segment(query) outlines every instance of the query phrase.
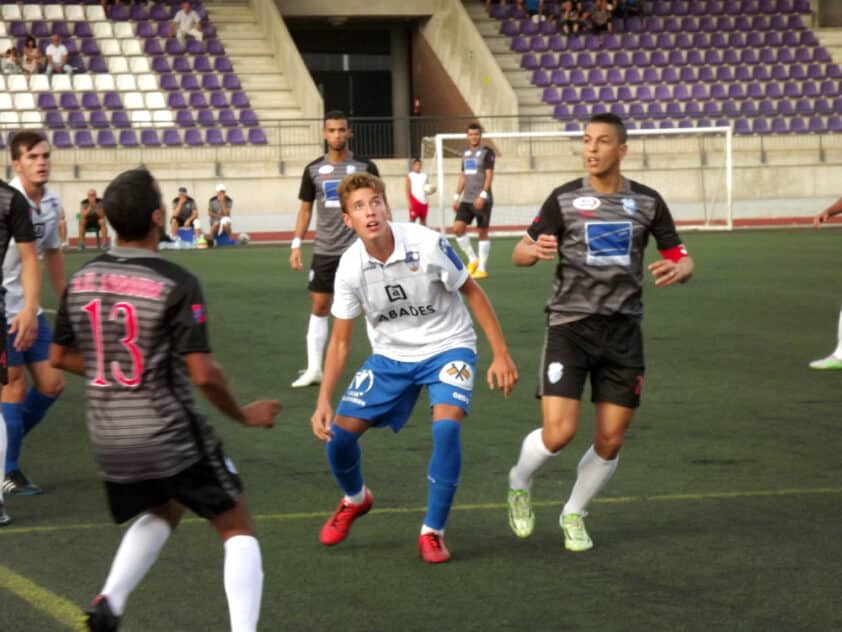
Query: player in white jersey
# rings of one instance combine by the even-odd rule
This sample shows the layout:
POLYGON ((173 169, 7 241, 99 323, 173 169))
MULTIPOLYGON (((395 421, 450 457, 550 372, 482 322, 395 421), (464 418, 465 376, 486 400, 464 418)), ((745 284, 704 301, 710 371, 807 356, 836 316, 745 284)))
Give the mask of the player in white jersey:
POLYGON ((359 438, 368 428, 390 426, 396 433, 407 422, 422 388, 426 385, 432 411, 433 449, 428 471, 428 507, 419 539, 419 553, 426 563, 444 563, 451 557, 444 544, 444 528, 458 482, 461 465, 461 420, 468 414, 473 390, 476 361, 476 337, 464 296, 489 342, 494 357, 485 377, 491 390, 497 385, 507 397, 519 377, 490 302, 446 240, 433 231, 417 225, 391 222, 382 179, 365 172, 347 176, 338 187, 344 221, 359 237, 341 257, 334 284, 333 331, 328 345, 323 379, 311 424, 316 437, 327 442, 327 455, 333 472, 345 496, 321 530, 320 541, 328 546, 340 543, 347 535, 354 519, 370 511, 374 498, 362 480, 359 438), (347 360, 355 318, 364 314, 373 351, 344 392, 334 417, 330 400, 347 360))
POLYGON ((426 226, 426 222, 428 211, 428 195, 434 193, 436 189, 434 185, 429 184, 429 177, 427 173, 422 172, 422 164, 421 160, 416 158, 412 162, 411 171, 408 173, 406 183, 406 191, 409 214, 409 221, 414 222, 418 220, 421 225, 426 226))
MULTIPOLYGON (((820 370, 842 370, 842 311, 840 311, 838 325, 837 347, 829 356, 813 361, 809 363, 810 368, 820 370)), ((815 228, 819 228, 832 217, 842 213, 842 197, 832 205, 814 217, 813 221, 815 228)))
MULTIPOLYGON (((12 495, 33 495, 42 493, 41 489, 30 481, 22 471, 19 460, 23 440, 38 424, 64 388, 62 373, 49 365, 48 358, 52 331, 43 310, 38 308, 38 334, 32 346, 22 352, 15 349, 15 333, 8 333, 8 383, 2 389, 2 410, 8 437, 8 443, 2 487, 5 493, 12 495), (25 369, 29 370, 34 384, 28 388, 25 369)), ((14 135, 10 143, 12 165, 16 174, 10 185, 21 192, 27 201, 35 236, 38 256, 43 259, 48 276, 57 296, 61 296, 66 286, 59 228, 62 207, 59 198, 47 185, 50 173, 50 144, 40 131, 24 130, 14 135)), ((7 322, 11 322, 23 308, 24 302, 21 281, 21 261, 17 248, 9 248, 3 261, 3 284, 6 291, 5 310, 7 322)))

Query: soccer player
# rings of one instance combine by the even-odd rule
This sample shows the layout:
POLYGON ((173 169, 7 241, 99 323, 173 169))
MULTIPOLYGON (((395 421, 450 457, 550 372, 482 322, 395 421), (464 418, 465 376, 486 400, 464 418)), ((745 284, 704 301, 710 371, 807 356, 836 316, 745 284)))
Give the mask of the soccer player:
POLYGON ((435 190, 435 186, 429 184, 429 179, 428 174, 422 172, 422 163, 420 159, 414 159, 412 162, 411 171, 408 173, 406 183, 406 192, 409 211, 409 221, 414 223, 417 219, 421 225, 426 226, 426 220, 428 212, 428 192, 432 194, 435 190))
POLYGON ((301 241, 309 227, 315 200, 317 209, 317 220, 313 257, 308 277, 308 287, 311 299, 311 312, 306 336, 307 368, 292 384, 293 389, 319 384, 322 378, 322 359, 328 336, 328 320, 333 293, 334 279, 340 256, 355 239, 354 232, 343 223, 338 192, 338 185, 346 175, 363 171, 379 176, 377 166, 368 159, 355 156, 347 147, 351 132, 346 115, 339 111, 330 111, 324 117, 323 136, 328 148, 327 153, 308 164, 304 170, 299 191, 300 207, 297 215, 294 236, 291 244, 290 265, 295 270, 303 270, 301 241))
POLYGON ((444 563, 451 557, 444 543, 445 524, 457 487, 461 465, 461 420, 469 412, 476 370, 476 336, 469 313, 462 300, 466 299, 489 342, 494 357, 485 377, 491 390, 497 385, 507 397, 519 378, 492 306, 482 289, 474 282, 445 238, 427 228, 407 223, 391 223, 383 182, 376 176, 360 172, 345 178, 339 188, 344 223, 360 238, 342 255, 335 278, 334 327, 327 350, 324 377, 311 421, 315 437, 327 442, 327 458, 344 496, 334 514, 325 522, 319 537, 323 545, 332 546, 344 540, 354 520, 370 510, 374 498, 362 479, 359 439, 370 427, 391 427, 396 433, 407 422, 422 388, 426 385, 431 408, 433 447, 428 473, 428 507, 418 542, 420 557, 427 563, 444 563), (335 417, 330 400, 347 360, 355 318, 364 314, 373 353, 359 369, 341 398, 335 417))
POLYGON ((103 198, 107 219, 117 233, 117 247, 85 264, 71 279, 60 305, 50 359, 54 366, 85 377, 88 432, 114 520, 119 524, 139 516, 125 533, 104 586, 87 611, 87 624, 92 631, 115 631, 129 595, 151 567, 187 507, 211 522, 225 544, 224 583, 232 632, 255 631, 258 620, 263 581, 261 553, 243 497, 243 485, 213 429, 192 400, 191 381, 221 413, 248 427, 272 427, 281 404, 265 399, 241 407, 228 386, 225 375, 211 354, 207 331, 207 311, 198 280, 185 269, 157 255, 160 230, 166 224, 165 207, 158 184, 148 171, 140 169, 122 173, 107 187, 103 198))
MULTIPOLYGON (((829 356, 813 361, 809 363, 810 368, 820 370, 842 370, 842 311, 840 311, 838 323, 837 340, 837 347, 829 356)), ((813 223, 815 228, 819 228, 832 217, 842 213, 842 197, 832 205, 814 217, 813 223)))
MULTIPOLYGON (((41 494, 43 490, 28 479, 21 469, 20 462, 23 440, 44 418, 64 387, 63 374, 49 365, 48 358, 52 331, 43 310, 38 307, 38 335, 33 345, 19 352, 14 345, 15 334, 10 332, 7 355, 8 369, 8 382, 2 389, 2 410, 8 437, 8 443, 2 487, 6 494, 24 496, 41 494), (26 375, 27 368, 34 383, 28 387, 26 375)), ((39 257, 43 258, 45 270, 57 296, 63 294, 66 284, 63 255, 59 233, 59 220, 62 213, 61 203, 54 191, 47 186, 51 164, 51 146, 40 131, 24 130, 14 135, 10 143, 12 165, 16 175, 10 184, 25 197, 36 238, 35 245, 39 257)), ((7 321, 11 322, 24 306, 19 249, 11 248, 6 251, 3 261, 3 284, 6 292, 5 309, 7 321)))
MULTIPOLYGON (((0 182, 0 258, 4 257, 12 237, 21 261, 21 282, 23 293, 23 307, 9 324, 8 333, 14 336, 14 345, 17 351, 24 351, 32 345, 38 332, 38 320, 37 316, 40 286, 40 274, 33 227, 29 215, 29 205, 21 193, 7 184, 0 182)), ((0 339, 0 385, 7 383, 7 337, 3 335, 0 339)), ((7 443, 6 424, 0 419, 0 463, 5 462, 7 443)), ((7 525, 11 520, 5 509, 2 485, 0 487, 0 527, 7 525)), ((0 331, 6 331, 6 323, 3 292, 0 292, 0 331)))
POLYGON ((489 230, 493 199, 491 188, 495 165, 495 152, 489 147, 482 144, 482 129, 478 122, 472 122, 467 129, 468 148, 463 151, 462 165, 452 205, 456 214, 453 229, 460 247, 468 258, 468 269, 474 279, 483 279, 488 277, 487 266, 490 250, 489 230), (478 247, 479 258, 473 248, 466 227, 476 219, 479 235, 478 247))
POLYGON ((548 315, 546 339, 541 354, 541 381, 539 386, 543 423, 524 438, 518 461, 510 471, 508 501, 510 527, 518 537, 527 538, 535 527, 529 488, 538 469, 572 440, 578 428, 584 383, 589 376, 597 420, 592 444, 578 463, 576 482, 559 518, 567 550, 584 552, 593 545, 583 522, 589 504, 614 474, 626 430, 640 401, 644 370, 641 328, 644 249, 651 234, 663 258, 647 266, 658 288, 688 281, 695 267, 683 246, 666 203, 656 191, 621 175, 621 162, 627 153, 626 128, 614 114, 593 115, 584 131, 583 154, 586 176, 553 189, 527 233, 514 248, 513 261, 517 266, 530 266, 541 260, 559 260, 553 291, 545 309, 548 315))

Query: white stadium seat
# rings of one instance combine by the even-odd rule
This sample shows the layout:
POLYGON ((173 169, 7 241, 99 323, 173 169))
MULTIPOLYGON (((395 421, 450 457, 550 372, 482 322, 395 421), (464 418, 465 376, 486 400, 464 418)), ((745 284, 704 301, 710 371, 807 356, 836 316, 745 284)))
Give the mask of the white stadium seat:
POLYGON ((130 22, 117 22, 113 24, 114 36, 119 39, 132 38, 136 37, 135 36, 134 29, 130 22))
POLYGON ((29 87, 25 75, 21 74, 7 75, 7 89, 11 92, 25 92, 29 90, 29 87))
POLYGON ((44 6, 44 18, 47 20, 56 21, 65 20, 65 14, 62 5, 58 4, 49 4, 44 6))
POLYGON ((151 113, 147 110, 133 110, 129 112, 129 117, 132 124, 136 126, 147 126, 151 124, 152 120, 151 113))
POLYGON ((137 82, 137 89, 141 91, 154 91, 159 89, 159 83, 158 85, 157 75, 153 74, 140 74, 136 76, 137 82))
POLYGON ((119 40, 122 53, 126 56, 131 56, 142 55, 143 53, 139 40, 132 37, 119 40))
POLYGON ((135 56, 129 58, 129 65, 131 72, 136 74, 145 73, 149 73, 151 69, 148 58, 144 56, 135 56))
POLYGON ((87 20, 92 22, 97 21, 102 21, 107 20, 102 6, 97 5, 95 6, 87 5, 89 6, 85 6, 85 11, 87 18, 87 20))
POLYGON ((34 110, 27 111, 21 112, 21 125, 24 127, 40 127, 44 124, 41 116, 39 112, 34 110))
POLYGON ((85 21, 86 19, 83 6, 79 5, 68 5, 64 7, 65 19, 68 21, 85 21))
POLYGON ((17 112, 8 110, 0 110, 0 128, 12 129, 20 127, 20 120, 17 112))
POLYGON ((35 92, 48 92, 52 90, 48 79, 45 74, 34 74, 30 77, 29 86, 30 91, 35 92))
POLYGON ((59 92, 72 91, 72 81, 70 76, 66 74, 54 74, 52 77, 52 90, 55 92, 59 92))
POLYGON ((123 95, 123 102, 126 109, 133 110, 144 109, 145 107, 143 96, 140 92, 128 92, 123 95))
POLYGON ((0 112, 8 111, 13 109, 13 101, 11 95, 7 93, 0 91, 0 112))
POLYGON ((93 78, 90 74, 77 74, 73 76, 73 89, 78 92, 87 91, 94 91, 93 78))
POLYGON ((115 86, 114 77, 110 74, 96 74, 94 77, 94 83, 97 91, 111 91, 115 90, 115 86))
POLYGON ((20 7, 16 4, 4 4, 0 9, 0 14, 4 21, 15 20, 21 20, 22 18, 20 7))
POLYGON ((121 54, 121 49, 119 43, 119 41, 114 38, 97 36, 99 40, 98 45, 103 56, 113 56, 121 54))
POLYGON ((147 109, 154 110, 160 110, 166 108, 166 104, 164 96, 161 92, 147 92, 145 95, 145 104, 147 109))
POLYGON ((23 19, 28 21, 35 20, 42 20, 44 19, 42 7, 40 4, 24 4, 23 6, 22 15, 23 19))
POLYGON ((116 78, 116 85, 118 91, 133 91, 137 90, 136 80, 134 75, 130 74, 119 74, 116 78))
POLYGON ((33 95, 28 92, 23 92, 14 94, 14 101, 15 109, 19 111, 29 111, 35 109, 35 104, 33 95))
POLYGON ((167 109, 163 110, 157 110, 152 112, 153 116, 153 120, 156 127, 170 127, 174 124, 174 120, 173 115, 171 111, 167 109))
POLYGON ((106 59, 109 70, 112 74, 128 73, 129 71, 128 63, 125 57, 121 56, 113 56, 106 59))

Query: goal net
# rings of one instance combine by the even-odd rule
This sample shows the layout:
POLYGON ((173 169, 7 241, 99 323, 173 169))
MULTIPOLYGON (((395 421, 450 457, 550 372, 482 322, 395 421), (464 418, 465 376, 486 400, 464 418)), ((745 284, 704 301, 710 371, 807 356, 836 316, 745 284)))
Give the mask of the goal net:
MULTIPOLYGON (((623 175, 658 191, 666 201, 680 230, 729 230, 733 229, 733 159, 732 128, 728 126, 716 127, 645 130, 629 130, 628 152, 622 164, 623 175)), ((552 189, 568 181, 584 175, 582 156, 582 131, 532 131, 528 132, 483 132, 483 143, 495 148, 497 156, 493 185, 494 203, 492 227, 497 234, 508 232, 520 234, 529 224, 552 189)), ((421 157, 439 193, 430 200, 429 226, 443 230, 453 223, 451 203, 467 141, 464 133, 444 133, 422 139, 421 157)))

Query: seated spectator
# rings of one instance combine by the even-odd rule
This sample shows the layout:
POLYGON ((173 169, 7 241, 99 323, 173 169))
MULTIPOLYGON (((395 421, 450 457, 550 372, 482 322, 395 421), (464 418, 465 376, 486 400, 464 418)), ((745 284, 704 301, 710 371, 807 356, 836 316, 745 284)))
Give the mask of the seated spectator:
POLYGON ((544 0, 517 0, 517 5, 520 10, 526 13, 534 22, 544 21, 544 0))
POLYGON ((583 6, 583 3, 579 1, 565 0, 561 6, 561 11, 560 22, 562 30, 565 34, 576 34, 580 32, 586 24, 589 17, 583 6))
POLYGON ((100 246, 107 248, 108 239, 107 224, 102 199, 98 197, 95 189, 88 190, 86 198, 82 200, 80 204, 79 223, 79 250, 85 250, 85 235, 90 230, 97 230, 98 232, 100 246))
POLYGON ((175 37, 183 44, 187 35, 195 38, 200 41, 203 39, 201 27, 201 18, 197 12, 191 8, 191 2, 184 2, 181 9, 174 15, 171 27, 170 37, 175 37))
POLYGON ((9 47, 5 52, 2 62, 2 74, 22 74, 23 70, 17 49, 13 47, 9 47))
POLYGON ((31 36, 26 36, 25 43, 23 50, 23 57, 21 65, 23 72, 28 76, 42 72, 43 58, 42 54, 37 45, 35 38, 31 36))
POLYGON ((173 238, 177 238, 179 229, 192 227, 197 237, 200 233, 200 222, 198 218, 198 208, 193 198, 187 195, 187 189, 181 186, 178 190, 178 196, 172 201, 173 215, 171 221, 171 234, 173 238))
POLYGON ((208 212, 211 222, 211 229, 207 240, 214 240, 221 235, 224 234, 232 239, 231 212, 233 205, 233 201, 231 197, 227 196, 225 185, 221 183, 216 186, 216 195, 210 198, 209 203, 208 212))
POLYGON ((68 62, 68 50, 57 33, 54 33, 51 37, 51 43, 47 47, 45 52, 47 61, 46 73, 50 80, 52 75, 57 72, 63 72, 72 75, 74 69, 68 62))
POLYGON ((614 6, 605 0, 596 0, 590 13, 590 18, 592 26, 593 32, 597 33, 605 31, 612 33, 613 29, 612 17, 614 6))

